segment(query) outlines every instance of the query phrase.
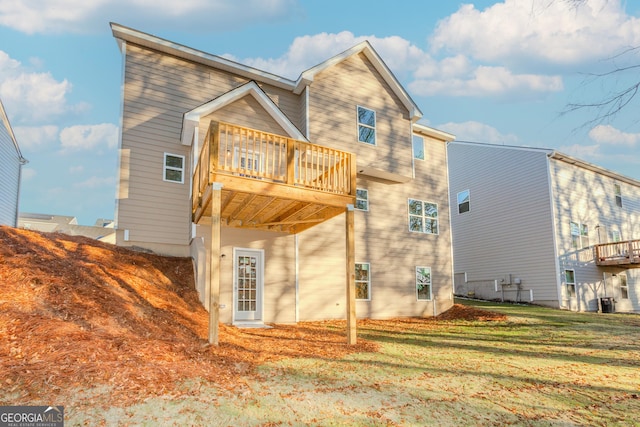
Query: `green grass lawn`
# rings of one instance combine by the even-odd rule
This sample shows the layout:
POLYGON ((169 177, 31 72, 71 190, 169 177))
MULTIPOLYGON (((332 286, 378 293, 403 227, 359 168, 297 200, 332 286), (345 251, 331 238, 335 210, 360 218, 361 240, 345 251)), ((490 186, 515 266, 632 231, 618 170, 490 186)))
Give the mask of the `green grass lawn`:
POLYGON ((359 327, 358 337, 380 343, 379 353, 357 353, 340 360, 288 359, 260 366, 256 376, 249 376, 233 390, 222 391, 205 382, 193 381, 184 384, 191 392, 191 397, 152 399, 132 407, 71 415, 66 425, 91 424, 248 426, 265 425, 365 425, 432 425, 471 426, 475 425, 586 426, 621 426, 640 425, 640 315, 576 313, 531 306, 469 301, 457 301, 508 315, 507 321, 451 321, 410 323, 401 331, 387 330, 379 323, 359 327))

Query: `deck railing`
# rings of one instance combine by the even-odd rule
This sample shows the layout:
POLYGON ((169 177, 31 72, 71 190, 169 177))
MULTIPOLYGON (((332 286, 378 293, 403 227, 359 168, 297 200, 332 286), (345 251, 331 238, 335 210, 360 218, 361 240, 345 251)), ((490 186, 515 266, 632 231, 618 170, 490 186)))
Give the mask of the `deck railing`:
POLYGON ((224 123, 212 121, 208 130, 193 173, 194 211, 197 206, 199 195, 203 194, 206 185, 211 183, 211 175, 220 173, 293 185, 328 192, 342 194, 355 194, 353 178, 355 169, 354 156, 350 153, 297 140, 278 135, 224 123))
POLYGON ((640 264, 640 240, 631 240, 629 241, 625 241, 595 245, 595 250, 596 264, 605 266, 608 265, 640 264))

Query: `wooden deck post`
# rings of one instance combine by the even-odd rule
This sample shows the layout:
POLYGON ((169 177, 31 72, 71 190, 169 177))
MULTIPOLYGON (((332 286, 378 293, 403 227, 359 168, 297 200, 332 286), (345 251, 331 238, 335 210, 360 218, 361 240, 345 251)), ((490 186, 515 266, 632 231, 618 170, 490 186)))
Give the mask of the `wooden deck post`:
POLYGON ((210 257, 210 287, 209 310, 209 343, 213 345, 218 345, 219 341, 218 335, 219 331, 219 306, 220 284, 220 278, 221 228, 221 196, 222 184, 213 182, 211 185, 211 234, 210 257))
POLYGON ((346 305, 347 311, 347 344, 352 345, 356 344, 357 338, 356 328, 355 283, 355 252, 354 205, 348 204, 345 211, 346 233, 346 297, 347 301, 346 305))

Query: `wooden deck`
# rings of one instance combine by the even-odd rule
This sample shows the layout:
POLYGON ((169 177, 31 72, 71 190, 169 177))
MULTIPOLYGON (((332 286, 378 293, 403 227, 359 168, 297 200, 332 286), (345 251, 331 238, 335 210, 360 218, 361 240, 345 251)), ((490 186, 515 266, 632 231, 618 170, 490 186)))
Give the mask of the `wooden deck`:
POLYGON ((193 176, 193 200, 192 213, 194 222, 198 223, 211 216, 211 184, 216 183, 222 186, 220 221, 225 226, 297 233, 344 212, 347 205, 355 203, 355 158, 353 154, 268 133, 219 122, 211 122, 193 176))
POLYGON ((594 245, 595 251, 596 264, 603 267, 610 266, 625 268, 640 268, 640 240, 631 240, 619 242, 594 245))

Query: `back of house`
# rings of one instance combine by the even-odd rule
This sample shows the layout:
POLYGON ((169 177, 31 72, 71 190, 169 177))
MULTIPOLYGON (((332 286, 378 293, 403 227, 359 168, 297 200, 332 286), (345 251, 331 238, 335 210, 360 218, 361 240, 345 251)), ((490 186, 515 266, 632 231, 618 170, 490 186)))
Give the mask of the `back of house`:
POLYGON ((614 311, 640 311, 640 268, 640 259, 633 256, 636 250, 640 256, 640 182, 553 150, 474 143, 454 142, 448 146, 450 177, 450 200, 454 206, 452 218, 455 282, 455 294, 483 298, 527 302, 578 311, 603 310, 602 303, 615 302, 614 311), (630 257, 611 262, 598 259, 596 252, 629 247, 630 257))
POLYGON ((351 296, 345 299, 345 282, 355 280, 355 311, 359 317, 432 316, 452 306, 452 270, 446 144, 454 136, 417 123, 422 113, 369 43, 362 43, 302 73, 295 81, 112 23, 113 32, 120 45, 124 60, 123 109, 116 220, 118 244, 146 248, 161 253, 195 258, 200 296, 206 307, 212 300, 222 323, 257 324, 346 317, 351 296))

